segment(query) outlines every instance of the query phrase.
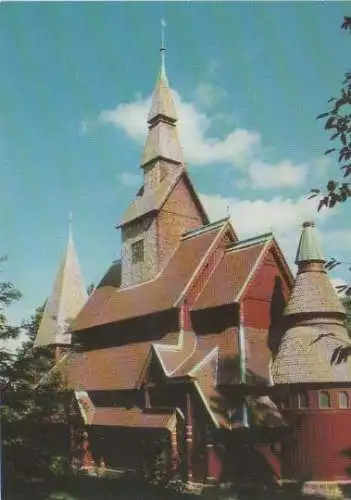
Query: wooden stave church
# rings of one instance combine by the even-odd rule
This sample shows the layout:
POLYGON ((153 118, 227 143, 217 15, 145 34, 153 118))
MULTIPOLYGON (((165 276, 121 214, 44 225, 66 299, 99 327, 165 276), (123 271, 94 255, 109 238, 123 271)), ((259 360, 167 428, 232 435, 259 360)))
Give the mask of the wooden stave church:
MULTIPOLYGON (((122 258, 112 265, 84 305, 82 305, 82 279, 63 287, 64 279, 56 281, 50 304, 61 304, 60 297, 66 296, 72 305, 69 319, 74 318, 72 332, 73 344, 81 347, 67 352, 67 343, 52 335, 53 325, 43 328, 37 345, 55 344, 58 349, 56 368, 64 377, 68 387, 74 389, 82 420, 87 431, 83 449, 81 466, 90 469, 101 465, 110 470, 147 470, 154 442, 161 439, 165 444, 168 476, 180 474, 185 480, 199 482, 218 482, 229 479, 226 463, 230 447, 232 464, 248 444, 264 457, 277 478, 295 478, 306 469, 305 465, 286 466, 290 476, 286 477, 282 463, 289 463, 289 440, 283 437, 292 429, 290 413, 279 404, 294 384, 274 383, 272 372, 277 373, 276 361, 285 331, 283 312, 294 286, 293 276, 276 241, 271 233, 240 241, 229 218, 210 223, 186 169, 176 130, 177 117, 166 74, 162 48, 161 67, 148 118, 149 132, 141 162, 144 175, 144 184, 117 227, 122 231, 122 258), (265 415, 262 425, 254 431, 247 402, 248 398, 257 403, 265 415)), ((64 267, 67 274, 79 275, 78 262, 74 261, 64 267)), ((322 469, 321 475, 312 479, 327 481, 331 479, 322 469)), ((47 315, 58 317, 50 311, 44 311, 43 324, 47 315)))

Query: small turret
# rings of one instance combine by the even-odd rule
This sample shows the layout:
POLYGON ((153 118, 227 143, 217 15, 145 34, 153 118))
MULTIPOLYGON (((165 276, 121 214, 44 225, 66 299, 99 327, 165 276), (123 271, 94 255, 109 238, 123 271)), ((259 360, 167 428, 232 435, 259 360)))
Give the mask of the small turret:
POLYGON ((316 232, 314 223, 306 222, 303 226, 296 258, 298 270, 293 290, 284 313, 285 324, 283 333, 273 365, 272 372, 275 384, 333 382, 346 382, 351 381, 351 360, 341 363, 334 362, 334 357, 349 341, 345 326, 345 310, 334 289, 325 268, 325 261, 316 232))

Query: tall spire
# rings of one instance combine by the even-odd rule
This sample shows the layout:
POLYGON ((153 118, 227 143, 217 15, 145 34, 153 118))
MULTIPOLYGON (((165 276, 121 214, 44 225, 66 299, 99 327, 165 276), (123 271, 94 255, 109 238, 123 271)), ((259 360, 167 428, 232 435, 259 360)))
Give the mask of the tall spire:
POLYGON ((171 92, 168 81, 165 64, 165 55, 166 51, 165 44, 165 29, 166 23, 162 18, 161 23, 161 44, 160 51, 161 61, 159 74, 152 102, 147 121, 151 127, 156 119, 157 121, 162 118, 174 124, 177 120, 177 117, 171 92))
POLYGON ((160 69, 147 121, 149 127, 149 131, 142 158, 141 165, 143 167, 157 160, 164 160, 172 162, 174 164, 179 164, 183 163, 183 156, 176 129, 177 116, 171 90, 169 86, 165 65, 165 28, 166 24, 164 20, 161 20, 161 43, 160 54, 161 58, 160 65, 160 69))
POLYGON ((49 345, 67 345, 71 343, 71 336, 67 331, 69 327, 69 323, 75 318, 87 299, 87 292, 84 285, 72 235, 72 215, 70 213, 68 241, 66 252, 60 266, 52 292, 46 304, 34 344, 34 347, 49 345))

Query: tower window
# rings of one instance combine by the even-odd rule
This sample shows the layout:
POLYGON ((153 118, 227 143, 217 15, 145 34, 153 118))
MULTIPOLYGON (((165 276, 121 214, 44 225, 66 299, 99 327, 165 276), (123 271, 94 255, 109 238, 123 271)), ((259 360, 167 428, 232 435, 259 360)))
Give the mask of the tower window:
POLYGON ((307 408, 308 406, 308 395, 306 391, 302 391, 297 394, 297 398, 298 408, 307 408))
POLYGON ((133 264, 144 260, 144 240, 140 240, 135 242, 131 244, 132 256, 132 262, 133 264))
POLYGON ((319 394, 319 407, 322 408, 330 408, 331 406, 330 396, 328 392, 322 391, 319 394))
POLYGON ((340 392, 339 395, 339 407, 342 408, 349 408, 349 397, 347 392, 340 392))

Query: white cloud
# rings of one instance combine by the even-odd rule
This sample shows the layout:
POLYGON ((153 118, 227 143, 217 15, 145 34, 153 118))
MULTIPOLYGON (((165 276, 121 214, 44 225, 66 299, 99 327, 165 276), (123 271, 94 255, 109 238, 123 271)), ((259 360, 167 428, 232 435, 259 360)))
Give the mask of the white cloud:
POLYGON ((295 165, 289 160, 284 160, 274 165, 261 161, 253 161, 250 166, 249 171, 251 183, 251 187, 258 189, 283 188, 300 186, 306 181, 307 165, 304 164, 300 165, 295 165))
MULTIPOLYGON (((256 189, 285 188, 299 186, 305 182, 307 170, 307 164, 295 165, 289 160, 284 160, 276 164, 270 164, 260 159, 262 153, 261 136, 257 131, 251 131, 244 128, 235 128, 222 138, 210 136, 210 127, 219 120, 223 121, 227 118, 229 123, 233 121, 232 117, 222 113, 218 114, 214 113, 211 117, 205 112, 198 109, 198 105, 211 106, 226 94, 209 83, 201 83, 196 90, 197 104, 184 101, 178 93, 173 90, 173 95, 179 119, 178 124, 178 130, 186 161, 195 165, 203 165, 223 163, 231 164, 241 169, 243 174, 248 176, 247 184, 256 189)), ((111 124, 124 131, 127 135, 141 144, 145 141, 147 132, 146 120, 151 103, 151 95, 143 100, 139 94, 133 102, 119 104, 115 109, 102 111, 99 117, 100 123, 111 124)), ((239 184, 244 187, 244 179, 239 184)))
POLYGON ((128 186, 136 186, 140 184, 141 184, 141 178, 139 175, 127 172, 123 172, 118 176, 123 185, 128 186))
MULTIPOLYGON (((212 163, 236 163, 240 165, 249 159, 260 146, 260 133, 240 128, 236 128, 222 139, 208 136, 208 132, 213 121, 207 114, 198 110, 195 104, 183 101, 177 92, 173 92, 174 99, 179 119, 178 126, 180 139, 187 162, 197 165, 204 165, 212 163)), ((102 123, 110 123, 123 130, 133 139, 139 142, 144 141, 147 133, 146 120, 147 114, 151 104, 151 97, 144 99, 139 99, 134 102, 120 104, 113 110, 102 111, 99 118, 102 123)))
POLYGON ((244 189, 248 187, 248 182, 245 178, 241 178, 236 181, 234 181, 234 185, 238 190, 244 189))
POLYGON ((196 88, 195 93, 197 102, 201 105, 203 105, 206 107, 211 107, 217 104, 226 97, 226 92, 223 90, 207 82, 201 82, 196 88))
POLYGON ((100 113, 99 120, 103 123, 112 124, 123 130, 133 139, 140 141, 144 140, 147 132, 146 121, 148 111, 151 105, 151 97, 145 99, 137 98, 137 100, 133 102, 119 104, 115 109, 103 111, 100 113))
POLYGON ((270 231, 273 231, 288 261, 292 265, 294 260, 302 223, 307 219, 315 219, 320 226, 328 218, 336 214, 332 211, 325 211, 317 214, 315 201, 304 198, 294 199, 279 197, 272 198, 271 200, 241 200, 236 198, 226 197, 219 195, 213 195, 201 194, 200 196, 206 210, 211 220, 217 220, 226 216, 229 210, 232 220, 233 225, 240 239, 270 231))
POLYGON ((311 218, 317 219, 322 222, 328 217, 334 214, 330 211, 326 211, 316 214, 316 205, 314 201, 303 198, 296 199, 277 197, 270 200, 241 200, 229 197, 223 197, 220 195, 211 195, 201 194, 201 198, 211 218, 216 219, 224 217, 227 212, 228 205, 234 223, 240 234, 246 235, 255 234, 269 230, 270 227, 275 231, 288 231, 292 228, 299 228, 304 220, 311 218))

